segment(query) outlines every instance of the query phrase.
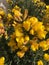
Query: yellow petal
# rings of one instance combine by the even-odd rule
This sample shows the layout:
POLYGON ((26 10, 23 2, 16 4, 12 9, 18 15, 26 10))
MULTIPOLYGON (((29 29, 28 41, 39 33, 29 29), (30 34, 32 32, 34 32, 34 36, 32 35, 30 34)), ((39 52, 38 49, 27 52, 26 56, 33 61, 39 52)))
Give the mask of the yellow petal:
POLYGON ((30 27, 30 22, 28 21, 24 21, 23 24, 23 28, 24 26, 25 30, 29 31, 30 27))
POLYGON ((31 36, 32 35, 34 35, 34 30, 32 28, 30 31, 31 36))
POLYGON ((1 57, 0 60, 0 64, 3 65, 4 65, 5 58, 3 57, 1 57))
POLYGON ((39 60, 37 63, 37 65, 44 65, 42 61, 43 60, 39 60))
POLYGON ((47 61, 49 61, 49 54, 45 53, 44 55, 44 59, 47 61))
POLYGON ((18 57, 22 58, 23 57, 25 53, 21 51, 18 51, 17 54, 18 57))

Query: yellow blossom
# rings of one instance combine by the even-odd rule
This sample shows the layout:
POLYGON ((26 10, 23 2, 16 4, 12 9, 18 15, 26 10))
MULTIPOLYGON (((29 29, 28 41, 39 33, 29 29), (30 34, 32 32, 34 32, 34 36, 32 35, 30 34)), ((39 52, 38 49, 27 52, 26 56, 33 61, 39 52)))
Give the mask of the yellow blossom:
POLYGON ((22 58, 23 57, 25 53, 21 51, 19 51, 16 53, 18 57, 22 58))
POLYGON ((7 19, 10 20, 13 18, 11 14, 9 13, 8 12, 7 19))
POLYGON ((19 42, 20 38, 21 37, 16 37, 16 41, 19 42))
POLYGON ((14 8, 13 7, 12 12, 15 12, 16 9, 14 8))
POLYGON ((0 16, 0 19, 2 19, 2 16, 0 16))
POLYGON ((42 61, 43 60, 39 60, 37 63, 37 65, 44 65, 42 61))
POLYGON ((36 17, 32 17, 28 20, 30 21, 32 26, 39 21, 38 20, 36 17))
POLYGON ((45 53, 44 55, 44 59, 47 61, 49 61, 49 54, 45 53))
POLYGON ((22 16, 21 12, 15 9, 13 9, 14 15, 17 16, 22 16))
POLYGON ((1 8, 0 9, 0 15, 4 16, 5 14, 4 10, 1 8))
POLYGON ((20 37, 19 43, 24 43, 24 38, 22 37, 20 37))
POLYGON ((17 44, 17 46, 20 48, 24 43, 24 37, 18 37, 16 38, 17 44))
POLYGON ((44 51, 48 50, 48 46, 46 42, 47 41, 41 41, 39 44, 39 45, 43 50, 44 51))
POLYGON ((32 28, 29 33, 32 35, 34 35, 34 30, 32 28))
POLYGON ((24 38, 22 37, 20 37, 18 42, 19 44, 23 44, 24 42, 24 38))
POLYGON ((45 39, 47 32, 45 31, 40 31, 40 29, 37 33, 38 38, 41 39, 45 39))
POLYGON ((2 57, 0 59, 0 65, 4 65, 5 61, 5 59, 6 58, 2 57))
POLYGON ((40 22, 39 22, 35 23, 35 25, 33 27, 33 28, 35 31, 42 30, 43 32, 44 28, 45 30, 44 25, 41 25, 44 23, 40 22))
POLYGON ((38 43, 32 43, 31 48, 34 52, 35 51, 38 50, 39 46, 38 43))
POLYGON ((21 11, 21 8, 19 6, 15 5, 14 9, 15 9, 19 11, 21 11))
POLYGON ((14 20, 12 26, 15 28, 18 23, 15 21, 14 20))
POLYGON ((21 46, 20 50, 21 49, 24 53, 25 52, 29 49, 28 48, 27 46, 21 46))
POLYGON ((46 5, 47 10, 49 7, 49 5, 46 5))
POLYGON ((24 33, 20 32, 21 31, 17 29, 15 32, 16 36, 16 37, 20 37, 24 35, 22 34, 24 33))
POLYGON ((24 41, 29 41, 30 39, 28 35, 26 35, 24 39, 26 40, 24 41))
POLYGON ((0 27, 3 27, 3 23, 0 23, 0 27))
POLYGON ((16 16, 20 15, 20 12, 17 10, 16 9, 14 13, 16 16))
POLYGON ((23 28, 24 26, 25 30, 29 31, 30 27, 30 24, 32 24, 28 21, 24 21, 23 24, 23 28))

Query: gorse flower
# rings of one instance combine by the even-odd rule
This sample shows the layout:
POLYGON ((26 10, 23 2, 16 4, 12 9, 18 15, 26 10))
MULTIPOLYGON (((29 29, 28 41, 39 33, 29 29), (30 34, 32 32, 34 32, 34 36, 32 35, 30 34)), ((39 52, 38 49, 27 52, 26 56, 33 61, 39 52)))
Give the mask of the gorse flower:
POLYGON ((30 17, 32 18, 28 19, 31 23, 32 26, 38 22, 38 19, 35 17, 30 17))
POLYGON ((5 14, 4 10, 1 8, 0 9, 0 15, 4 16, 5 14))
POLYGON ((33 51, 37 51, 39 47, 38 43, 34 42, 33 42, 31 46, 31 48, 33 51))
POLYGON ((39 60, 37 63, 37 65, 44 65, 42 60, 39 60))
POLYGON ((9 21, 13 18, 11 14, 9 13, 8 12, 7 18, 9 21))
POLYGON ((43 50, 44 51, 48 50, 49 48, 48 47, 48 43, 47 45, 46 41, 43 41, 39 43, 39 45, 43 50))
POLYGON ((44 55, 44 59, 47 61, 49 61, 49 54, 45 53, 44 55))
POLYGON ((28 21, 24 21, 23 23, 23 27, 25 28, 25 30, 29 31, 31 23, 27 20, 28 21))
POLYGON ((47 32, 45 31, 41 31, 39 30, 37 34, 38 38, 41 39, 45 39, 47 32))
POLYGON ((18 57, 22 58, 23 57, 25 53, 21 51, 18 51, 17 54, 18 57))
POLYGON ((5 61, 5 59, 6 58, 2 57, 0 59, 0 64, 3 65, 4 65, 5 61))

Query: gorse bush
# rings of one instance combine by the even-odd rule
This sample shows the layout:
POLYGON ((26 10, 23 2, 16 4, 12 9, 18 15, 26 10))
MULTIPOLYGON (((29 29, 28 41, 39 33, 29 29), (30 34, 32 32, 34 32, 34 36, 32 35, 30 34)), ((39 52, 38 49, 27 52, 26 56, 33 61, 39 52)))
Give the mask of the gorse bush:
POLYGON ((4 9, 0 7, 0 64, 3 65, 15 65, 13 64, 18 65, 49 65, 49 4, 48 6, 43 2, 42 2, 39 0, 7 0, 8 6, 7 11, 6 13, 4 9))

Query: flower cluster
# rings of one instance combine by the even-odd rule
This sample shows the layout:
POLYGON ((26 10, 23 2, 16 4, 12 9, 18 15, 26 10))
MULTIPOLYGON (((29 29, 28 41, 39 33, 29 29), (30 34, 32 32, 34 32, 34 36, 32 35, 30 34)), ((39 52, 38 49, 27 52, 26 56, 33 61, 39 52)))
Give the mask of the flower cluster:
MULTIPOLYGON (((49 63, 49 51, 48 53, 49 49, 49 21, 48 23, 49 20, 49 19, 44 17, 47 15, 48 17, 49 6, 46 6, 45 13, 46 11, 45 15, 42 20, 39 20, 37 16, 32 15, 32 16, 28 13, 30 13, 28 9, 25 8, 23 12, 22 9, 19 5, 16 4, 15 6, 10 9, 7 10, 10 12, 5 13, 3 9, 1 7, 0 10, 0 44, 1 42, 0 46, 3 46, 0 48, 5 50, 6 48, 6 54, 7 52, 9 59, 7 60, 11 62, 8 62, 11 64, 9 65, 13 65, 14 62, 16 65, 19 65, 20 62, 20 65, 21 65, 21 59, 23 64, 23 62, 27 63, 25 65, 28 63, 33 63, 30 65, 34 64, 32 65, 44 65, 44 61, 46 61, 45 65, 46 64, 49 64, 48 61, 49 63), (16 55, 16 60, 14 60, 15 58, 16 55), (47 22, 44 21, 48 20, 47 22), (3 41, 5 40, 5 42, 3 41), (29 56, 28 54, 29 52, 29 56), (11 58, 12 56, 12 60, 11 58), (27 62, 26 60, 27 58, 27 62), (3 43, 4 42, 4 45, 3 43), (32 57, 29 57, 30 56, 32 57), (41 57, 38 57, 39 56, 41 57)), ((1 57, 0 60, 0 64, 3 65, 4 65, 4 59, 5 61, 5 65, 6 65, 6 59, 3 57, 1 57)), ((36 3, 34 4, 38 3, 39 5, 39 6, 40 8, 40 4, 39 4, 40 0, 38 0, 34 1, 36 0, 31 1, 36 3)), ((6 1, 9 2, 13 7, 13 1, 9 0, 6 1)), ((41 4, 42 6, 42 3, 41 4)))
POLYGON ((10 46, 13 51, 15 51, 19 49, 20 50, 16 52, 18 53, 16 53, 18 57, 19 56, 21 58, 24 56, 25 52, 29 50, 29 48, 33 50, 34 51, 38 50, 40 47, 44 50, 42 51, 45 51, 49 49, 49 43, 46 43, 48 42, 44 40, 38 43, 39 39, 38 41, 39 38, 41 40, 46 38, 46 34, 49 32, 46 30, 46 28, 43 22, 39 21, 36 17, 31 17, 31 16, 27 18, 27 19, 23 21, 24 20, 20 18, 24 15, 20 12, 21 10, 21 8, 16 5, 12 10, 13 14, 14 15, 8 14, 8 20, 11 20, 14 16, 14 19, 12 25, 13 26, 15 31, 14 32, 12 36, 11 34, 11 39, 9 43, 8 42, 8 46, 10 46), (26 45, 30 44, 32 46, 29 47, 26 45), (32 35, 32 39, 31 37, 32 35), (16 22, 17 21, 19 22, 16 22))

